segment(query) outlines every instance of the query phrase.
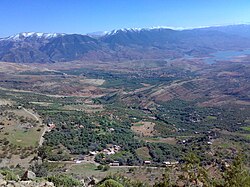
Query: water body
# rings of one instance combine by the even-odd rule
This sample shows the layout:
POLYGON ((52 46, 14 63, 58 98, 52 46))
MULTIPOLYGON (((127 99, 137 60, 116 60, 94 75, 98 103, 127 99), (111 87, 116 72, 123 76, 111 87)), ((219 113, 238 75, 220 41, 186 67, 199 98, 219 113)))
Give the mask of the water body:
POLYGON ((213 64, 217 62, 215 61, 224 61, 231 60, 240 56, 249 55, 250 55, 250 49, 245 49, 247 50, 235 51, 219 51, 215 53, 212 54, 212 57, 207 57, 209 58, 204 59, 204 62, 208 64, 213 64))

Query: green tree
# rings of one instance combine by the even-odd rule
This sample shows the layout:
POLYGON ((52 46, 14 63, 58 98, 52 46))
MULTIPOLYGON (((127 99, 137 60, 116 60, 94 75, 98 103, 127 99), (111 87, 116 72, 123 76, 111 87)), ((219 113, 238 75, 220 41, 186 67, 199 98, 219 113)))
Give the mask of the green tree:
POLYGON ((250 185, 250 174, 248 170, 244 167, 243 157, 241 156, 237 156, 234 160, 232 164, 227 168, 223 176, 223 177, 225 181, 225 187, 249 187, 250 185))
POLYGON ((30 165, 31 170, 35 173, 37 177, 46 177, 48 174, 48 169, 47 167, 48 163, 44 162, 41 164, 40 164, 36 161, 31 167, 30 165))

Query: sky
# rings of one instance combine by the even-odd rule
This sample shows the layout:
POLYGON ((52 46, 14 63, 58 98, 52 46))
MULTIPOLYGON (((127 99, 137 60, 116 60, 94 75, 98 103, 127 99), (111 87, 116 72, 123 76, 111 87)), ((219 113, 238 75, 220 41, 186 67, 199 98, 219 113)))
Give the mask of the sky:
POLYGON ((205 26, 226 25, 242 23, 250 23, 250 0, 0 0, 0 37, 4 37, 23 32, 70 33, 75 33, 84 34, 99 31, 110 31, 114 29, 127 28, 147 28, 160 26, 177 27, 196 27, 205 26))

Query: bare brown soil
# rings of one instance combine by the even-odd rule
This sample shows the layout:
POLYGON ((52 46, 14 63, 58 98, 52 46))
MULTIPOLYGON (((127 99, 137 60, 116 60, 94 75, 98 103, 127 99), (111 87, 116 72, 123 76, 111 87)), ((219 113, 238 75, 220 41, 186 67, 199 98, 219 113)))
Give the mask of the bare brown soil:
POLYGON ((134 132, 140 136, 154 136, 155 133, 156 135, 156 131, 154 129, 155 123, 150 122, 146 122, 142 121, 142 122, 135 123, 131 128, 134 132))

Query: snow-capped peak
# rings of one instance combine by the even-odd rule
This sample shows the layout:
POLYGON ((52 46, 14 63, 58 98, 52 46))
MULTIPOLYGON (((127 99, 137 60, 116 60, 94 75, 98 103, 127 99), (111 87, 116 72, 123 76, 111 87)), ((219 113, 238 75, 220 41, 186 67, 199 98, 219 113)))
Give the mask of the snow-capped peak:
POLYGON ((194 29, 205 28, 210 27, 208 26, 191 27, 179 27, 163 26, 154 26, 156 27, 144 28, 128 28, 113 30, 109 32, 106 32, 105 36, 106 35, 114 35, 121 32, 135 32, 148 31, 153 30, 168 29, 177 31, 190 30, 194 29))
POLYGON ((98 31, 96 32, 87 33, 86 35, 92 37, 97 37, 97 38, 105 35, 110 32, 106 31, 98 31))
POLYGON ((106 32, 106 35, 112 35, 116 34, 120 32, 138 32, 142 30, 147 30, 143 28, 122 28, 124 29, 120 29, 109 31, 111 32, 106 32))
POLYGON ((148 31, 153 30, 164 29, 179 30, 184 30, 187 28, 176 28, 170 27, 160 26, 156 26, 158 27, 144 28, 126 28, 122 29, 114 30, 111 31, 106 33, 106 35, 114 35, 120 32, 135 32, 148 31))
POLYGON ((56 33, 49 33, 33 32, 24 32, 22 33, 21 33, 14 35, 4 38, 0 39, 3 40, 23 40, 23 39, 35 37, 38 38, 48 39, 56 37, 65 35, 66 34, 56 33))

